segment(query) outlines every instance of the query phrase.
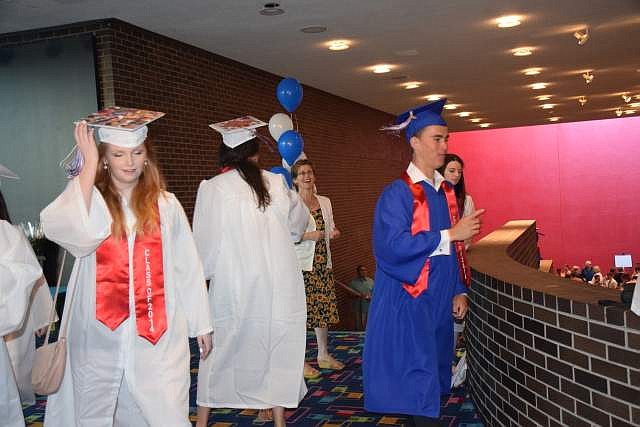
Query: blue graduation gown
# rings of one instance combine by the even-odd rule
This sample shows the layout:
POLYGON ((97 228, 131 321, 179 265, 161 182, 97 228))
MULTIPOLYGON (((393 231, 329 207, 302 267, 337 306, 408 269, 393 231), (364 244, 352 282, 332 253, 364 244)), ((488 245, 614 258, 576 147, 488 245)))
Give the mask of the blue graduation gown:
POLYGON ((403 283, 415 284, 427 258, 440 244, 440 230, 450 228, 450 219, 443 188, 437 191, 429 184, 422 182, 429 207, 430 231, 411 235, 413 212, 413 197, 406 183, 397 179, 385 189, 377 203, 374 220, 373 233, 374 252, 377 264, 375 283, 366 332, 363 365, 365 407, 368 411, 438 417, 440 412, 440 396, 450 391, 453 337, 452 299, 456 295, 467 291, 462 282, 454 247, 450 247, 450 255, 430 256, 430 270, 427 290, 414 299, 402 287, 403 283))

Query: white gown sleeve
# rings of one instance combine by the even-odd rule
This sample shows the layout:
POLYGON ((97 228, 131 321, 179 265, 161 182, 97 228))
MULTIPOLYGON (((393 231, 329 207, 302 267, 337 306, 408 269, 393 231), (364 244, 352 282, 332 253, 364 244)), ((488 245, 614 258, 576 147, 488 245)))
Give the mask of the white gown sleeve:
MULTIPOLYGON (((41 284, 37 285, 32 299, 30 311, 31 321, 35 330, 45 327, 49 324, 50 316, 52 313, 53 302, 48 284, 44 280, 41 284)), ((57 314, 54 314, 53 321, 57 321, 57 314)))
POLYGON ((87 211, 80 186, 79 179, 76 177, 68 183, 64 191, 40 213, 40 218, 46 237, 66 249, 77 258, 87 256, 94 252, 97 248, 110 234, 112 219, 106 204, 100 192, 94 187, 92 195, 91 210, 87 211))
POLYGON ((463 213, 462 217, 465 217, 471 215, 475 212, 475 205, 471 196, 467 194, 465 198, 463 213))
MULTIPOLYGON (((470 216, 471 215, 476 211, 474 202, 472 198, 468 193, 465 198, 463 213, 462 217, 470 216)), ((468 250, 472 242, 472 239, 468 239, 466 240, 465 241, 465 248, 468 250)))
POLYGON ((289 211, 288 220, 289 228, 293 243, 294 242, 300 242, 308 224, 310 214, 308 209, 295 190, 286 189, 289 199, 289 211))
POLYGON ((0 337, 1 337, 21 328, 27 310, 32 289, 35 283, 42 275, 42 270, 37 262, 33 263, 28 256, 33 254, 24 237, 21 232, 6 221, 0 221, 0 337))
POLYGON ((199 187, 195 203, 193 223, 193 233, 196 246, 201 260, 205 278, 211 281, 210 287, 213 284, 215 267, 220 251, 220 237, 222 234, 222 221, 223 197, 218 188, 206 181, 202 181, 199 187))
POLYGON ((209 333, 213 330, 210 315, 209 303, 202 266, 187 217, 180 203, 175 198, 172 204, 175 212, 172 230, 173 244, 175 258, 173 266, 174 276, 177 292, 184 308, 189 330, 189 336, 195 337, 209 333))

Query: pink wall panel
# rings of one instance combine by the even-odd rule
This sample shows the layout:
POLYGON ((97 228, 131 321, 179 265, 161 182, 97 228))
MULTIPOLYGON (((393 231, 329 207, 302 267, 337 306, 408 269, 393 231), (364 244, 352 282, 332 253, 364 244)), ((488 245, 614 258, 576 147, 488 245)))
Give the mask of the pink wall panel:
POLYGON ((488 210, 483 219, 483 236, 510 219, 535 219, 545 236, 541 238, 542 257, 553 259, 556 267, 565 263, 581 265, 588 258, 605 270, 612 266, 614 253, 632 253, 634 261, 640 261, 640 117, 617 119, 453 133, 449 145, 449 151, 460 155, 465 162, 465 180, 477 206, 488 210))

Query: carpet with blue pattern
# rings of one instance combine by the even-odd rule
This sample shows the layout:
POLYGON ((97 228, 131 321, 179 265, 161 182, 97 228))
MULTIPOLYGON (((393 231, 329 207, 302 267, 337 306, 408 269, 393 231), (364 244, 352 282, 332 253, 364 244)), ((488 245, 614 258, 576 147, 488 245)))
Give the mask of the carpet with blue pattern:
MULTIPOLYGON (((368 413, 363 408, 363 396, 361 366, 364 334, 357 332, 330 332, 329 337, 330 352, 347 366, 341 371, 322 370, 322 376, 314 380, 307 380, 308 393, 298 408, 286 411, 287 423, 292 425, 325 427, 346 426, 413 426, 412 418, 402 415, 368 413)), ((450 396, 442 401, 440 422, 442 426, 455 427, 482 427, 483 425, 476 412, 475 408, 464 387, 460 387, 454 390, 450 396)), ((213 409, 209 419, 209 425, 217 427, 231 427, 258 426, 270 424, 256 421, 257 410, 213 409)), ((38 396, 36 404, 23 408, 27 426, 37 427, 42 426, 47 398, 38 396)), ((192 422, 195 423, 195 398, 199 352, 195 340, 191 340, 191 367, 190 410, 192 422)), ((306 358, 317 368, 315 361, 315 339, 310 335, 306 358)))

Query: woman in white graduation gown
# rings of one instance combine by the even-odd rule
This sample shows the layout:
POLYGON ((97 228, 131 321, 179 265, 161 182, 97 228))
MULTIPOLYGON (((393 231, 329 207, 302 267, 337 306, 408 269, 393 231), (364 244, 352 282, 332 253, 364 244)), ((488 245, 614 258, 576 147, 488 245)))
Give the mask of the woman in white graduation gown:
MULTIPOLYGON (((0 218, 0 421, 4 427, 21 427, 25 426, 19 393, 6 345, 3 337, 21 329, 25 320, 34 286, 42 284, 42 271, 28 242, 22 232, 5 220, 0 218)), ((0 192, 0 210, 4 208, 4 200, 0 192)))
MULTIPOLYGON (((36 346, 35 337, 38 333, 40 337, 49 323, 53 308, 53 301, 46 281, 42 280, 36 284, 32 292, 28 309, 23 326, 18 330, 4 337, 12 364, 22 404, 35 405, 35 394, 32 387, 31 376, 36 346)), ((37 259, 33 253, 33 259, 37 264, 37 259)), ((54 321, 58 319, 54 317, 54 321)))
POLYGON ((73 299, 70 309, 65 307, 62 322, 69 315, 67 363, 62 384, 58 392, 49 396, 45 416, 45 427, 134 425, 139 426, 190 426, 188 398, 190 380, 188 336, 196 336, 205 357, 210 349, 211 327, 204 277, 187 219, 180 204, 173 194, 166 192, 149 143, 146 139, 147 127, 132 132, 100 128, 98 134, 101 144, 97 148, 92 133, 83 122, 76 125, 75 138, 85 163, 80 175, 69 182, 64 192, 41 212, 41 220, 46 236, 61 245, 77 258, 67 291, 66 303, 73 299))
POLYGON ((206 278, 210 280, 209 296, 214 327, 212 356, 200 362, 197 396, 198 410, 198 426, 206 426, 210 407, 272 409, 275 426, 284 426, 284 407, 297 407, 306 393, 303 372, 306 325, 306 308, 304 284, 294 249, 294 242, 300 239, 307 225, 308 211, 295 193, 289 190, 281 176, 259 169, 257 162, 259 144, 254 130, 242 130, 231 134, 223 134, 223 144, 220 149, 221 174, 201 183, 197 195, 193 224, 196 243, 202 259, 206 278))

